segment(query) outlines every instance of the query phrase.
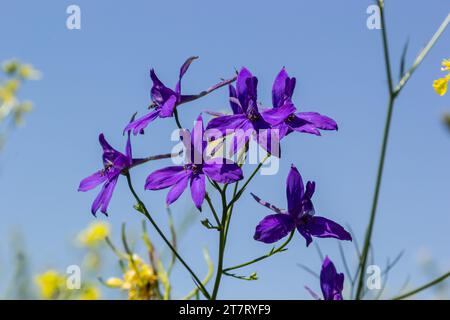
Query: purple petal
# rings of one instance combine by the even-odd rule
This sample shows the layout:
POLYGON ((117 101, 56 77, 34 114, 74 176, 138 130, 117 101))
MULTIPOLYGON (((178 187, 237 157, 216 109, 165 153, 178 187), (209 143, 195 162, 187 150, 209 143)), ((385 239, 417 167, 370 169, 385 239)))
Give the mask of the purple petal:
POLYGON ((191 56, 184 62, 180 69, 179 77, 180 81, 190 66, 193 61, 199 58, 198 56, 191 56))
POLYGON ((279 214, 283 214, 286 212, 282 210, 270 203, 262 200, 258 197, 255 194, 251 193, 252 196, 257 202, 273 211, 279 214))
POLYGON ((118 176, 108 181, 104 184, 102 189, 98 195, 97 196, 92 205, 91 210, 92 214, 95 216, 97 211, 101 207, 100 211, 106 215, 107 215, 107 209, 113 193, 115 187, 118 179, 118 176))
POLYGON ((315 216, 308 219, 308 220, 304 226, 305 230, 314 237, 325 238, 335 238, 341 240, 346 240, 351 241, 352 239, 351 235, 339 224, 331 220, 319 216, 315 216))
POLYGON ((236 90, 233 85, 230 84, 229 87, 230 106, 231 106, 234 115, 235 114, 242 114, 243 112, 243 111, 237 96, 236 90))
POLYGON ((243 175, 242 171, 240 167, 234 163, 224 163, 225 160, 219 159, 212 159, 205 162, 203 166, 203 172, 211 179, 217 182, 222 183, 232 183, 242 179, 243 175))
POLYGON ((103 134, 99 134, 99 141, 103 149, 103 161, 105 165, 109 165, 113 164, 116 168, 120 169, 120 170, 124 168, 128 165, 128 161, 125 155, 113 148, 106 140, 103 134))
POLYGON ((163 104, 161 107, 161 110, 159 116, 162 118, 168 117, 172 117, 173 115, 174 110, 176 106, 177 100, 177 96, 173 95, 171 95, 163 104))
POLYGON ((96 187, 107 180, 107 176, 105 175, 103 170, 101 170, 82 180, 80 183, 78 190, 84 192, 92 189, 96 187))
POLYGON ((286 191, 288 206, 288 212, 295 217, 298 216, 301 210, 301 207, 304 194, 304 186, 302 178, 299 172, 296 167, 292 163, 290 171, 287 178, 286 187, 286 191))
POLYGON ((284 122, 288 117, 296 111, 296 110, 295 106, 291 103, 287 103, 279 107, 268 109, 261 112, 261 115, 265 121, 269 123, 270 125, 275 126, 279 124, 284 122))
POLYGON ((191 191, 191 195, 194 203, 197 208, 201 211, 201 207, 205 197, 205 175, 203 174, 196 174, 191 177, 190 187, 191 191))
POLYGON ((133 162, 132 154, 132 150, 131 141, 130 133, 128 130, 127 139, 125 150, 125 154, 128 161, 128 166, 131 166, 133 162))
POLYGON ((247 93, 247 97, 249 101, 257 102, 257 88, 258 80, 257 78, 252 76, 252 77, 246 79, 247 93))
POLYGON ((118 152, 107 142, 103 133, 102 132, 99 136, 99 141, 104 153, 114 152, 118 152))
POLYGON ((259 129, 257 132, 256 139, 258 144, 271 155, 275 156, 276 157, 280 157, 281 155, 280 142, 280 134, 278 129, 259 129))
POLYGON ((291 129, 295 131, 304 133, 308 133, 320 136, 321 135, 319 130, 318 129, 314 124, 310 123, 303 119, 301 119, 296 115, 292 115, 286 122, 291 129))
POLYGON ((290 215, 286 214, 273 214, 265 217, 258 225, 255 230, 254 239, 266 243, 273 243, 279 240, 287 235, 294 229, 295 225, 294 221, 290 215))
POLYGON ((253 77, 253 76, 249 70, 244 67, 239 71, 236 82, 236 89, 238 98, 243 102, 241 99, 245 97, 247 97, 247 79, 253 77))
POLYGON ((187 170, 182 166, 171 166, 155 171, 148 176, 146 180, 145 189, 150 190, 158 190, 166 188, 172 186, 185 177, 190 175, 191 172, 187 170))
POLYGON ((168 193, 166 199, 166 204, 169 205, 176 201, 179 198, 186 188, 191 174, 189 171, 189 174, 184 176, 174 184, 168 193))
POLYGON ((185 158, 187 163, 192 163, 193 161, 194 155, 193 155, 191 135, 190 131, 186 129, 181 129, 179 133, 180 135, 180 140, 181 140, 183 144, 185 149, 186 149, 184 153, 185 153, 185 158))
POLYGON ((279 132, 279 136, 280 140, 282 139, 291 132, 292 132, 292 130, 285 122, 283 123, 278 124, 280 125, 273 126, 273 129, 277 129, 279 132))
POLYGON ((161 111, 161 110, 162 109, 158 108, 152 111, 146 115, 138 119, 131 122, 125 127, 124 132, 133 130, 132 131, 135 136, 139 133, 141 133, 143 129, 147 127, 149 123, 156 119, 161 111))
POLYGON ((198 59, 198 57, 194 56, 187 58, 187 59, 183 64, 180 69, 180 73, 177 84, 175 87, 175 91, 177 95, 177 97, 180 97, 181 95, 181 80, 191 64, 195 59, 198 59))
POLYGON ((316 128, 324 130, 337 130, 338 128, 337 123, 332 119, 326 116, 320 114, 316 112, 301 112, 296 114, 297 117, 314 125, 316 128))
POLYGON ((236 115, 227 115, 214 118, 210 120, 207 126, 207 130, 218 130, 223 135, 229 134, 236 130, 244 127, 247 122, 249 122, 246 116, 242 114, 238 114, 236 115))
POLYGON ((288 75, 284 67, 283 67, 276 77, 273 84, 272 91, 272 101, 273 107, 280 107, 283 103, 283 101, 285 93, 286 79, 288 79, 288 75))
POLYGON ((344 276, 342 273, 337 273, 336 269, 332 261, 327 257, 326 257, 323 263, 321 272, 320 277, 320 281, 322 293, 325 300, 342 300, 342 292, 343 288, 344 276))
POLYGON ((194 154, 194 156, 193 163, 198 164, 204 163, 203 162, 203 152, 206 147, 207 143, 204 139, 204 129, 202 117, 203 116, 199 115, 196 121, 192 130, 191 137, 191 142, 194 154))
POLYGON ((286 99, 290 100, 292 98, 293 92, 295 88, 296 84, 296 78, 294 77, 290 78, 289 77, 286 81, 285 93, 286 99))
POLYGON ((307 198, 311 199, 315 191, 315 182, 313 181, 308 181, 306 185, 306 189, 304 197, 307 198))
POLYGON ((297 229, 300 234, 304 237, 306 241, 306 245, 307 247, 311 244, 313 239, 312 238, 311 234, 305 229, 305 225, 304 224, 300 224, 302 225, 297 226, 297 229))
POLYGON ((150 70, 150 75, 153 82, 153 85, 151 89, 151 95, 152 101, 156 103, 159 107, 160 106, 166 102, 172 95, 177 96, 177 94, 171 89, 165 86, 159 79, 156 75, 153 69, 150 70))

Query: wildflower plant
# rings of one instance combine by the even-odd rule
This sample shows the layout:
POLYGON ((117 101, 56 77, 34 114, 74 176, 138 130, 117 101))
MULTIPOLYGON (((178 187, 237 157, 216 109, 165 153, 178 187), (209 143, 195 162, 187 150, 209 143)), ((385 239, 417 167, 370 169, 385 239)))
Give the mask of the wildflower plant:
MULTIPOLYGON (((104 136, 100 134, 100 143, 103 149, 103 169, 81 181, 79 191, 88 191, 103 183, 100 194, 94 199, 91 212, 95 215, 98 209, 107 215, 114 188, 120 176, 124 176, 135 203, 134 209, 143 215, 172 252, 173 258, 181 263, 193 280, 195 287, 188 299, 200 294, 207 299, 215 299, 219 296, 223 275, 243 280, 257 280, 255 272, 248 276, 239 274, 237 270, 254 264, 284 251, 297 231, 306 241, 306 248, 314 239, 329 238, 321 241, 338 241, 340 246, 346 245, 355 238, 342 225, 342 221, 336 222, 316 214, 312 200, 316 186, 316 182, 308 181, 305 186, 299 169, 282 155, 282 142, 288 135, 306 134, 321 135, 321 130, 337 131, 338 125, 334 119, 313 111, 299 111, 292 98, 296 82, 283 67, 275 77, 272 88, 271 108, 258 100, 258 90, 266 90, 258 86, 258 79, 249 69, 242 67, 235 76, 221 81, 198 94, 185 94, 181 88, 182 78, 198 57, 194 56, 187 59, 181 66, 175 88, 169 88, 157 77, 154 69, 149 70, 152 83, 149 108, 140 116, 118 129, 118 133, 124 131, 127 137, 125 152, 119 152, 107 143, 104 136), (236 204, 250 187, 250 183, 268 159, 275 157, 281 159, 283 164, 291 167, 286 184, 287 209, 282 209, 252 194, 255 201, 255 208, 261 205, 274 212, 261 220, 255 228, 254 240, 271 244, 286 238, 278 247, 274 247, 266 254, 234 266, 227 266, 226 249, 229 238, 229 231, 236 204), (189 188, 193 204, 201 212, 203 224, 209 232, 217 232, 217 259, 214 278, 210 272, 202 281, 197 275, 176 245, 156 222, 137 191, 168 189, 165 203, 169 206, 189 188), (181 155, 171 153, 157 155, 144 159, 133 159, 130 135, 138 139, 151 129, 151 123, 173 117, 183 146, 184 164, 160 168, 148 175, 144 186, 135 189, 132 177, 134 167, 144 165, 148 162, 181 155), (226 114, 215 111, 204 112, 212 117, 204 124, 204 115, 200 114, 191 129, 181 124, 180 107, 213 93, 220 94, 227 85, 229 90, 224 95, 230 106, 230 112, 226 114), (265 155, 255 166, 249 176, 244 175, 245 158, 252 157, 252 143, 256 143, 265 155)), ((384 1, 379 0, 382 26, 381 31, 388 84, 388 111, 382 144, 372 207, 362 249, 358 257, 358 266, 355 279, 349 279, 357 288, 349 298, 361 300, 364 296, 364 285, 376 214, 393 110, 396 99, 414 72, 443 32, 450 21, 450 14, 427 45, 419 54, 411 67, 406 72, 402 66, 400 79, 396 86, 392 76, 386 26, 384 20, 384 1)), ((111 247, 121 259, 123 267, 123 275, 105 280, 106 285, 128 291, 129 299, 163 299, 171 297, 168 277, 170 273, 155 255, 155 251, 148 237, 144 236, 150 259, 148 263, 129 249, 124 231, 122 237, 125 253, 119 252, 109 239, 111 247)), ((325 257, 319 278, 324 300, 343 300, 344 274, 338 273, 330 259, 325 257)), ((448 274, 436 280, 398 298, 404 298, 416 293, 446 278, 448 274)), ((406 50, 402 57, 401 66, 405 65, 406 50)))
POLYGON ((11 60, 5 62, 2 66, 3 77, 0 81, 0 147, 3 145, 4 141, 11 130, 13 128, 24 123, 24 115, 33 110, 33 105, 31 101, 26 100, 22 101, 18 95, 21 88, 25 82, 32 80, 38 80, 42 74, 30 64, 23 63, 17 60, 11 60))

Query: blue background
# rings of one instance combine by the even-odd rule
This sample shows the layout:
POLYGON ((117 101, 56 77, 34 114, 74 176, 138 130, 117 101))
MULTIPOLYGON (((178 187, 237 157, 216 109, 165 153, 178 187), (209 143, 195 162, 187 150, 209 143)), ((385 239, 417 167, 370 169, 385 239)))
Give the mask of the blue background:
MULTIPOLYGON (((184 93, 196 93, 216 82, 219 78, 232 76, 235 68, 246 66, 259 78, 259 99, 267 106, 270 102, 272 81, 283 65, 298 80, 294 101, 301 110, 320 112, 337 120, 339 132, 327 132, 321 137, 295 134, 282 141, 283 158, 278 175, 256 177, 248 190, 285 208, 285 179, 291 163, 296 164, 305 179, 316 180, 317 186, 314 201, 317 213, 353 227, 360 244, 368 219, 386 110, 387 91, 380 32, 366 27, 368 1, 155 1, 112 2, 78 0, 82 15, 82 30, 67 30, 66 24, 68 1, 2 1, 0 22, 1 60, 16 57, 33 64, 43 72, 43 79, 25 86, 23 95, 35 103, 36 109, 27 119, 27 126, 12 134, 0 159, 0 228, 3 270, 10 268, 7 258, 9 230, 19 229, 24 235, 36 272, 53 265, 63 270, 67 265, 82 263, 70 247, 73 236, 93 219, 89 210, 97 191, 77 193, 78 181, 101 167, 101 150, 96 137, 103 131, 111 144, 121 149, 126 141, 120 132, 134 111, 143 113, 149 102, 149 68, 154 67, 162 80, 170 86, 175 84, 179 67, 189 55, 200 55, 184 78, 184 93)), ((407 85, 396 103, 374 236, 375 259, 380 266, 404 249, 406 253, 391 275, 387 293, 394 294, 409 273, 412 285, 418 285, 427 280, 417 263, 417 251, 426 247, 445 272, 450 266, 448 250, 450 218, 450 136, 441 121, 442 112, 450 110, 449 97, 439 97, 433 90, 431 82, 442 75, 439 69, 441 60, 449 57, 450 32, 447 31, 407 85)), ((296 264, 302 263, 318 271, 321 263, 313 246, 306 248, 303 238, 296 236, 288 251, 241 271, 245 275, 257 270, 260 280, 247 282, 225 277, 220 298, 310 298, 303 285, 319 290, 319 282, 296 264)), ((405 42, 409 38, 408 66, 433 34, 450 10, 447 0, 417 1, 387 1, 386 14, 394 74, 397 78, 400 55, 405 42)), ((235 209, 226 256, 226 265, 239 263, 267 252, 271 247, 252 240, 255 226, 269 211, 255 203, 247 192, 235 209)), ((214 259, 217 253, 215 232, 204 229, 198 221, 210 215, 206 208, 202 213, 189 214, 196 219, 180 241, 180 250, 201 276, 206 272, 200 247, 208 246, 214 259)), ((170 135, 174 127, 173 119, 155 121, 142 136, 133 140, 135 156, 143 156, 166 152, 173 146, 170 135)), ((110 220, 117 240, 121 222, 125 221, 137 235, 141 218, 131 207, 133 202, 123 178, 119 183, 110 205, 110 220)), ((142 187, 148 173, 170 163, 166 160, 137 168, 133 173, 136 186, 156 218, 165 227, 165 191, 144 192, 142 187)), ((190 124, 203 109, 224 110, 228 108, 227 90, 222 90, 179 109, 183 123, 190 124)), ((173 280, 176 295, 181 296, 193 286, 188 274, 179 266, 173 280)), ((335 240, 319 239, 320 249, 334 260, 339 270, 344 269, 335 240)), ((188 191, 172 208, 175 219, 179 225, 192 207, 188 191)), ((349 262, 355 262, 353 244, 343 243, 349 262)), ((104 271, 104 277, 116 271, 111 267, 104 271)))

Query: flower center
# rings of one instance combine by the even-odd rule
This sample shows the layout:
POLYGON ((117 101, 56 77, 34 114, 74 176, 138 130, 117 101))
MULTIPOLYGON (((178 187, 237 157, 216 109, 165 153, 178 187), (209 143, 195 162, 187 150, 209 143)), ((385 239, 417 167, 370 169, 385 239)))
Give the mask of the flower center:
POLYGON ((199 165, 193 164, 191 167, 192 172, 195 174, 197 174, 201 172, 201 166, 199 165))
POLYGON ((114 166, 115 165, 111 162, 109 161, 104 165, 104 169, 102 171, 102 175, 106 175, 111 171, 114 166))
POLYGON ((260 117, 260 115, 256 112, 252 110, 248 112, 247 117, 249 120, 253 122, 254 121, 258 120, 260 117))
POLYGON ((295 117, 295 114, 293 113, 289 115, 286 120, 287 122, 291 122, 294 121, 295 117))

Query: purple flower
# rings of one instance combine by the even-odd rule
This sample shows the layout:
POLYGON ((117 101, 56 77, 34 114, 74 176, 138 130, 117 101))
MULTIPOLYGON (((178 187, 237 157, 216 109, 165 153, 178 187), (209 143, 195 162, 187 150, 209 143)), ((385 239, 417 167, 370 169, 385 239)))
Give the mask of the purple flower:
MULTIPOLYGON (((344 281, 344 273, 337 273, 336 269, 332 261, 326 256, 324 261, 322 265, 320 276, 320 285, 324 300, 343 300, 342 294, 344 281)), ((320 300, 317 294, 307 287, 306 288, 309 292, 315 299, 320 300)))
POLYGON ((187 59, 181 67, 179 74, 179 79, 174 90, 167 87, 160 81, 153 69, 150 70, 150 76, 153 82, 153 85, 151 89, 151 97, 154 108, 150 113, 128 124, 124 130, 127 131, 132 131, 134 135, 143 132, 147 125, 158 117, 163 118, 168 117, 172 117, 175 107, 179 104, 191 99, 191 96, 181 94, 181 82, 182 78, 188 69, 190 64, 199 57, 194 56, 187 59))
POLYGON ((238 75, 236 83, 236 89, 233 85, 229 85, 230 104, 234 115, 225 115, 214 118, 208 123, 207 130, 217 130, 224 136, 235 131, 235 136, 233 137, 232 152, 235 153, 247 143, 251 135, 254 136, 258 144, 271 154, 278 151, 274 148, 279 147, 279 138, 277 125, 284 122, 287 117, 295 111, 295 107, 291 104, 286 104, 281 107, 259 112, 257 102, 257 85, 258 81, 247 68, 242 68, 238 75))
POLYGON ((291 100, 296 83, 296 78, 294 77, 290 78, 287 73, 284 67, 283 67, 275 79, 272 89, 272 101, 273 109, 283 108, 287 105, 291 106, 292 111, 278 127, 280 131, 280 138, 282 138, 286 135, 294 131, 320 135, 319 129, 326 130, 337 130, 338 128, 336 122, 332 119, 315 112, 297 112, 297 109, 293 105, 291 100))
POLYGON ((294 165, 292 165, 287 180, 287 193, 288 211, 282 210, 271 204, 263 201, 259 198, 252 194, 256 201, 277 213, 267 216, 258 224, 254 235, 254 239, 266 243, 272 243, 277 241, 286 236, 296 228, 299 233, 306 239, 307 247, 312 241, 312 237, 325 238, 335 238, 341 240, 352 240, 351 235, 341 226, 335 222, 320 216, 314 216, 315 212, 313 204, 311 200, 315 190, 315 182, 308 181, 305 188, 300 174, 294 165))
POLYGON ((106 140, 103 134, 99 134, 99 141, 103 149, 103 159, 104 169, 96 172, 92 175, 82 180, 78 190, 84 192, 92 189, 103 183, 103 186, 100 192, 93 202, 91 209, 92 214, 95 216, 99 208, 101 212, 107 215, 107 209, 118 179, 120 175, 133 166, 142 161, 139 159, 133 159, 129 133, 126 145, 126 150, 124 154, 114 149, 106 140))
POLYGON ((191 195, 195 206, 200 210, 205 197, 206 177, 219 183, 232 183, 243 178, 242 169, 234 163, 227 163, 225 159, 220 158, 208 159, 203 159, 207 144, 204 140, 204 129, 201 114, 197 120, 191 133, 186 130, 182 130, 182 138, 189 155, 184 166, 174 166, 168 167, 155 171, 148 176, 145 185, 145 189, 152 190, 159 190, 171 187, 166 199, 168 205, 176 201, 190 183, 191 195))

